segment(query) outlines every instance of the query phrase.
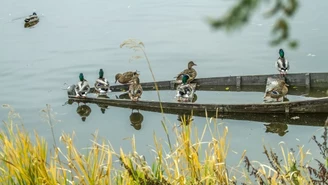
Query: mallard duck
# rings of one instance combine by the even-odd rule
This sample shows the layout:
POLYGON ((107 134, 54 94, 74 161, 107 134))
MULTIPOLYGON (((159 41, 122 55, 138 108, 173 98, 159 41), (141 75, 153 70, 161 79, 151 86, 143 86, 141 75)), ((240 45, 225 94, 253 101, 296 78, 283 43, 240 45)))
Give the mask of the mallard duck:
POLYGON ((115 84, 117 81, 122 84, 126 84, 129 83, 134 76, 139 77, 139 73, 138 75, 137 71, 129 71, 127 72, 126 72, 122 74, 120 73, 116 74, 115 79, 115 84))
POLYGON ((139 97, 140 99, 143 91, 141 84, 140 86, 140 81, 138 77, 136 76, 134 76, 130 82, 129 82, 130 84, 129 89, 128 93, 129 91, 129 96, 132 101, 138 101, 139 97))
POLYGON ((104 73, 103 69, 100 69, 99 72, 99 77, 96 81, 94 85, 95 86, 95 90, 101 94, 107 94, 105 93, 110 92, 110 86, 108 81, 105 77, 104 79, 104 73))
POLYGON ((29 17, 26 17, 24 21, 26 22, 24 23, 29 23, 39 21, 39 19, 36 13, 34 11, 33 14, 28 16, 29 17))
POLYGON ((80 80, 75 87, 76 98, 77 97, 86 97, 87 94, 90 90, 90 86, 87 80, 83 78, 85 77, 84 76, 83 73, 80 73, 79 78, 80 80))
POLYGON ((280 56, 276 62, 276 67, 280 74, 280 75, 285 76, 287 73, 290 67, 288 62, 286 58, 284 56, 284 52, 282 48, 281 50, 280 48, 279 53, 280 56))
POLYGON ((177 82, 181 81, 182 77, 182 75, 186 74, 189 75, 189 78, 187 83, 189 83, 195 79, 197 75, 197 73, 195 69, 193 69, 193 66, 197 66, 193 61, 189 61, 191 62, 188 62, 188 68, 183 71, 179 74, 177 75, 176 80, 177 82))
POLYGON ((178 100, 181 100, 181 98, 192 98, 191 95, 192 97, 193 90, 192 86, 188 83, 187 83, 190 78, 189 75, 185 74, 183 74, 182 77, 182 83, 177 87, 177 91, 176 98, 177 96, 178 100))
POLYGON ((284 82, 286 81, 280 80, 279 80, 277 85, 273 88, 272 89, 267 91, 266 94, 266 96, 268 96, 277 100, 278 102, 279 100, 279 98, 283 97, 285 98, 288 92, 288 87, 286 86, 290 86, 284 82))

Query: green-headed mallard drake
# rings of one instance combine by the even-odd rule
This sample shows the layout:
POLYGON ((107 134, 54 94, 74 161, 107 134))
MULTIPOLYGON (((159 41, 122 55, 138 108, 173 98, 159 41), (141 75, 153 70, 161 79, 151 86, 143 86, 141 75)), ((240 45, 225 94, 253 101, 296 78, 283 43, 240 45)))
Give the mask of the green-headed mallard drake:
POLYGON ((178 101, 190 101, 194 98, 193 97, 194 90, 190 83, 187 83, 190 77, 186 74, 185 74, 183 75, 182 76, 182 82, 177 88, 177 92, 176 97, 178 101))
POLYGON ((120 73, 116 74, 115 79, 115 84, 117 81, 122 84, 126 84, 129 83, 134 76, 139 77, 139 73, 138 75, 137 71, 129 71, 127 72, 126 72, 122 74, 120 73))
POLYGON ((138 101, 139 97, 140 99, 143 91, 141 84, 140 86, 140 82, 139 77, 135 76, 136 77, 133 77, 129 83, 130 83, 129 89, 128 93, 129 91, 129 96, 132 101, 138 101))
POLYGON ((90 90, 90 86, 88 82, 84 77, 83 73, 80 73, 79 78, 80 80, 75 87, 76 98, 77 97, 86 97, 87 94, 90 90))
POLYGON ((24 21, 26 22, 24 23, 29 23, 39 21, 39 19, 36 13, 34 11, 33 14, 28 16, 29 17, 26 17, 24 21))
POLYGON ((105 77, 104 79, 104 73, 103 69, 100 69, 99 72, 99 77, 96 81, 94 85, 95 86, 95 90, 101 94, 107 94, 105 93, 110 92, 110 86, 108 81, 105 77))
POLYGON ((284 57, 284 53, 283 49, 280 49, 279 51, 279 55, 280 55, 277 61, 276 62, 276 67, 280 74, 280 75, 285 76, 287 73, 290 67, 288 62, 286 58, 284 57))
POLYGON ((191 62, 188 62, 188 68, 181 72, 181 73, 177 75, 176 80, 178 82, 180 82, 182 79, 182 75, 185 74, 189 75, 189 78, 187 83, 189 83, 195 79, 197 75, 197 73, 195 69, 193 69, 193 66, 197 66, 193 61, 189 61, 191 62))
POLYGON ((279 80, 277 85, 273 88, 269 90, 266 92, 266 96, 268 96, 277 100, 278 102, 279 100, 279 99, 283 97, 285 98, 288 92, 288 87, 286 87, 290 85, 286 84, 284 80, 279 80))

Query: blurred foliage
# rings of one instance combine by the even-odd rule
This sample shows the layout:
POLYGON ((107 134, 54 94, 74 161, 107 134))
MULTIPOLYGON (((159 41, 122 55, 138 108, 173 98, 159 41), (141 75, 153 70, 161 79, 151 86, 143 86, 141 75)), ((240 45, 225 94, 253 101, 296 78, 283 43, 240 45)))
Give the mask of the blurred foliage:
POLYGON ((270 18, 277 17, 273 26, 272 33, 276 36, 269 42, 273 47, 286 41, 291 48, 297 48, 298 44, 297 40, 290 38, 290 28, 288 22, 298 9, 299 5, 299 0, 239 0, 230 10, 221 17, 217 19, 210 19, 210 22, 213 28, 218 29, 225 29, 228 31, 232 31, 242 27, 246 25, 257 8, 259 8, 261 3, 267 2, 273 2, 273 7, 267 11, 264 15, 265 18, 270 18))

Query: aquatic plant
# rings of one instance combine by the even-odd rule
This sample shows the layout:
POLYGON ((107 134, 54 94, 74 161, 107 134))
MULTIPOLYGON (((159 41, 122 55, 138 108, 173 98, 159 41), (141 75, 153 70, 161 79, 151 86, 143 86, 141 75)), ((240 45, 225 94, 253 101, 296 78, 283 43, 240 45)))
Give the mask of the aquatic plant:
MULTIPOLYGON (((46 184, 50 185, 65 184, 108 184, 129 185, 136 184, 147 185, 200 184, 204 185, 217 184, 237 184, 237 180, 246 184, 328 184, 328 173, 327 168, 320 160, 316 160, 318 167, 311 167, 310 161, 305 159, 310 153, 302 146, 298 147, 298 152, 286 148, 284 143, 280 143, 282 159, 271 149, 267 149, 264 145, 264 153, 267 157, 269 163, 267 164, 256 161, 252 161, 243 152, 242 157, 246 168, 227 166, 226 161, 229 151, 228 134, 228 127, 219 124, 215 118, 208 118, 201 135, 193 125, 193 119, 186 123, 185 119, 181 119, 182 125, 174 127, 175 142, 171 150, 166 151, 167 145, 153 133, 154 146, 151 150, 154 158, 147 160, 137 150, 135 137, 131 138, 132 151, 124 152, 122 148, 117 152, 112 148, 109 142, 99 138, 96 131, 92 138, 91 146, 79 151, 74 142, 75 134, 62 133, 58 145, 54 146, 54 151, 49 150, 47 141, 35 132, 32 136, 25 130, 23 125, 15 122, 20 118, 13 108, 6 105, 10 110, 8 114, 8 120, 4 122, 4 126, 0 133, 0 184, 46 184), (114 166, 115 157, 120 162, 121 166, 114 166), (211 138, 205 141, 204 136, 210 134, 211 138)), ((327 127, 324 127, 323 143, 315 142, 326 152, 327 127)), ((48 105, 45 111, 51 111, 48 105)), ((325 158, 326 153, 322 153, 325 158)))
MULTIPOLYGON (((145 58, 147 62, 149 70, 151 73, 157 95, 159 101, 161 112, 163 119, 161 122, 167 136, 169 146, 172 150, 172 147, 166 124, 166 122, 161 99, 160 95, 159 90, 156 79, 151 66, 151 63, 145 51, 144 46, 145 48, 144 43, 136 39, 126 39, 120 46, 120 48, 126 47, 135 51, 136 52, 141 51, 145 58)), ((132 59, 138 59, 143 58, 139 55, 135 55, 130 58, 132 59)))
POLYGON ((244 162, 246 170, 245 175, 247 182, 251 182, 250 176, 254 177, 259 184, 268 184, 272 185, 277 184, 321 184, 328 184, 328 158, 327 137, 328 117, 325 124, 323 129, 324 131, 321 137, 323 138, 323 142, 321 144, 314 135, 312 138, 318 147, 323 158, 325 161, 324 163, 317 159, 314 159, 318 166, 314 167, 310 165, 310 161, 305 161, 306 156, 310 155, 309 151, 304 152, 304 147, 299 145, 297 155, 295 155, 296 152, 292 149, 282 148, 285 143, 281 142, 280 144, 282 157, 284 158, 281 160, 276 153, 271 150, 269 152, 264 145, 264 153, 269 161, 269 165, 262 163, 257 161, 251 162, 247 156, 244 157, 244 162), (258 167, 253 166, 255 162, 258 167))
MULTIPOLYGON (((184 124, 179 128, 175 128, 176 141, 173 152, 166 152, 161 140, 154 135, 154 139, 155 145, 153 151, 155 154, 155 161, 152 165, 148 165, 145 159, 137 153, 135 139, 132 138, 133 151, 127 155, 121 149, 120 154, 120 159, 130 178, 132 180, 137 184, 164 184, 168 185, 173 184, 235 184, 235 177, 230 177, 226 164, 226 159, 229 145, 228 145, 227 140, 228 128, 226 127, 221 128, 215 123, 210 123, 216 125, 214 130, 210 130, 208 123, 204 128, 202 136, 198 137, 197 130, 192 130, 192 126, 184 124), (203 141, 202 139, 207 130, 212 134, 212 140, 208 141, 203 141), (222 134, 220 134, 220 129, 223 129, 222 134), (196 140, 192 142, 192 138, 196 138, 196 140)), ((123 183, 124 179, 120 177, 120 183, 123 183)))

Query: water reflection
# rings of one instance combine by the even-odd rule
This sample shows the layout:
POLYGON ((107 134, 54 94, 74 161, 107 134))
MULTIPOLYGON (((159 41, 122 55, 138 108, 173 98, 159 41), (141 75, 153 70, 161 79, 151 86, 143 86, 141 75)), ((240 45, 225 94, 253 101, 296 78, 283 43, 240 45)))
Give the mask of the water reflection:
POLYGON ((276 122, 271 122, 273 123, 265 124, 263 125, 266 126, 266 131, 264 132, 269 133, 276 133, 280 136, 284 136, 288 131, 288 125, 284 123, 276 122))
POLYGON ((192 101, 193 103, 197 101, 197 97, 198 98, 196 93, 194 93, 192 101))
MULTIPOLYGON (((101 112, 104 114, 105 114, 106 108, 107 110, 109 106, 105 104, 98 103, 97 106, 100 107, 101 112)), ((100 95, 100 94, 96 97, 99 98, 109 99, 110 98, 106 95, 100 95)))
POLYGON ((131 126, 133 126, 136 130, 140 130, 142 125, 143 120, 143 116, 139 111, 138 109, 137 112, 134 112, 133 108, 132 111, 132 112, 129 118, 130 118, 131 126))
POLYGON ((128 92, 126 92, 119 95, 120 96, 115 95, 116 97, 116 99, 130 99, 128 92))
POLYGON ((90 115, 91 111, 91 109, 88 105, 84 104, 83 105, 79 105, 77 108, 76 112, 81 116, 82 121, 85 121, 88 116, 90 115))

